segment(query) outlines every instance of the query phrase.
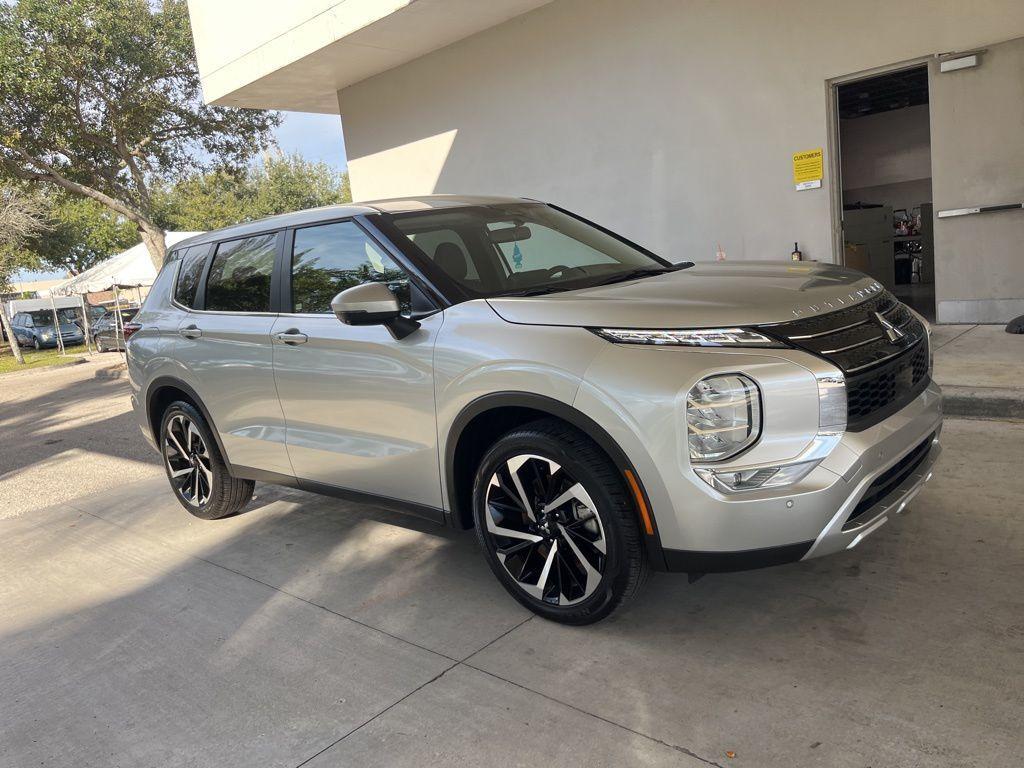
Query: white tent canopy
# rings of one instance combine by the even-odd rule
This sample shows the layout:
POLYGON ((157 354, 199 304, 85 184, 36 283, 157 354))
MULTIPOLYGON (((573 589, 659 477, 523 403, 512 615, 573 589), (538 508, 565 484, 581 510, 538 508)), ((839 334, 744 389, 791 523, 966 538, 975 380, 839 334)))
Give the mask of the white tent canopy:
MULTIPOLYGON (((68 296, 109 290, 115 286, 150 286, 157 275, 145 245, 141 242, 127 250, 111 257, 76 276, 51 288, 51 296, 68 296)), ((175 243, 201 233, 197 232, 166 232, 165 237, 168 248, 175 243)))

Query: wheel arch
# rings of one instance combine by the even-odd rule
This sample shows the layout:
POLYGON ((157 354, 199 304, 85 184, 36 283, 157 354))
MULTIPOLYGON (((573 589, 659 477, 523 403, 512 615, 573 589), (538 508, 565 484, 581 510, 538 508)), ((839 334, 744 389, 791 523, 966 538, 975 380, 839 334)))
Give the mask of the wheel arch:
POLYGON ((191 404, 198 409, 206 422, 213 436, 220 454, 230 471, 231 466, 216 426, 207 408, 195 390, 181 379, 169 376, 161 376, 150 382, 146 394, 146 417, 156 445, 160 446, 160 424, 168 406, 175 401, 182 400, 191 404))
POLYGON ((652 534, 646 534, 644 520, 636 502, 634 507, 651 566, 656 570, 664 570, 664 557, 654 513, 639 473, 623 450, 601 425, 585 414, 567 403, 542 395, 524 392, 506 391, 481 396, 468 404, 457 415, 448 431, 444 452, 444 474, 450 524, 455 528, 465 529, 473 527, 472 502, 472 480, 480 455, 502 434, 519 425, 541 418, 556 418, 578 429, 595 442, 617 467, 630 491, 627 472, 632 474, 652 525, 652 534))

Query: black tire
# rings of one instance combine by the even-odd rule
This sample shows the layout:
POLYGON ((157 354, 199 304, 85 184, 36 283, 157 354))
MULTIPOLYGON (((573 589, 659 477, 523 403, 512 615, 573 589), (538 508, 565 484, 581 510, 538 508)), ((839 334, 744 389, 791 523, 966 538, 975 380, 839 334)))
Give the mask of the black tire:
POLYGON ((591 624, 606 617, 637 593, 646 581, 650 571, 634 505, 622 475, 605 453, 585 434, 561 421, 546 418, 515 429, 501 437, 483 456, 474 479, 473 512, 478 541, 494 574, 516 600, 533 612, 552 621, 575 625, 591 624), (574 548, 565 540, 570 538, 569 528, 590 524, 589 506, 572 499, 559 507, 541 505, 542 494, 563 498, 565 494, 558 491, 570 485, 580 484, 592 502, 601 527, 589 535, 604 542, 605 554, 590 548, 589 564, 601 577, 588 597, 589 578, 584 585, 568 571, 581 572, 559 560, 565 552, 572 552, 578 565, 580 561, 581 539, 573 533, 574 548), (502 483, 500 478, 511 478, 510 467, 528 454, 541 459, 532 469, 522 465, 520 479, 526 494, 536 493, 533 518, 510 503, 509 483, 502 483), (513 527, 544 534, 546 542, 519 544, 518 539, 500 538, 488 530, 487 515, 499 531, 513 527), (540 563, 551 559, 554 565, 524 587, 498 557, 499 547, 506 558, 521 558, 508 566, 522 575, 528 566, 535 573, 540 563), (581 591, 574 600, 566 598, 563 582, 581 591), (557 540, 563 547, 552 556, 550 544, 557 540), (551 570, 556 571, 557 584, 549 585, 551 570), (560 514, 568 525, 551 524, 560 514), (538 530, 537 521, 546 516, 546 523, 538 530), (534 477, 532 490, 526 490, 530 477, 534 477), (540 590, 540 598, 525 590, 540 590), (492 477, 500 481, 492 488, 492 477), (535 546, 535 552, 521 555, 535 546), (558 469, 550 470, 552 460, 558 469))
POLYGON ((102 353, 106 352, 107 350, 101 339, 97 337, 94 340, 97 352, 102 353))
POLYGON ((34 349, 38 351, 39 350, 41 349, 41 345, 39 341, 38 337, 33 337, 33 345, 34 349))
POLYGON ((198 410, 192 404, 177 400, 169 406, 162 416, 160 432, 160 449, 168 479, 180 504, 193 516, 206 520, 220 519, 239 513, 251 499, 254 491, 254 481, 234 478, 229 472, 208 425, 198 410), (196 449, 198 442, 182 440, 182 423, 194 425, 201 439, 201 450, 196 449), (194 479, 196 484, 186 489, 182 486, 183 480, 174 476, 175 471, 182 472, 190 465, 204 467, 202 473, 197 469, 183 483, 188 484, 194 479), (180 444, 190 456, 180 457, 173 444, 180 444), (196 494, 191 493, 193 488, 197 489, 196 494), (168 433, 173 432, 173 441, 168 433))

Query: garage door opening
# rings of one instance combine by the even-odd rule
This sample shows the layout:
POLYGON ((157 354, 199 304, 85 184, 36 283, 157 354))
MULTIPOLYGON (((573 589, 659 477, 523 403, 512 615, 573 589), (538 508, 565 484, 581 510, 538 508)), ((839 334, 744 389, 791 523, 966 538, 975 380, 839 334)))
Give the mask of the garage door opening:
POLYGON ((843 251, 843 262, 872 276, 930 320, 935 318, 933 211, 928 74, 927 64, 834 85, 840 166, 843 251))

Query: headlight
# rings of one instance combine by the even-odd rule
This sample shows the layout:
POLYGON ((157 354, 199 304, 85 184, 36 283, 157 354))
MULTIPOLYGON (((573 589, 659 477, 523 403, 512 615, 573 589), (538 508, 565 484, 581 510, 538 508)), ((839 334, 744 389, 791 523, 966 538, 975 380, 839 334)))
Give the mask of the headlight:
MULTIPOLYGON (((847 403, 845 381, 843 374, 837 371, 831 374, 817 374, 819 413, 819 425, 817 433, 811 442, 794 461, 784 464, 729 468, 694 467, 694 471, 703 480, 718 491, 728 493, 757 489, 775 488, 790 485, 800 481, 831 453, 840 442, 847 423, 847 403)), ((691 436, 690 453, 693 458, 693 444, 691 436)), ((736 375, 724 378, 747 378, 736 375)), ((752 440, 740 448, 750 444, 752 440)))
POLYGON ((688 448, 690 459, 696 462, 720 461, 736 455, 755 442, 760 435, 761 425, 761 407, 759 390, 754 381, 742 374, 727 374, 708 377, 698 382, 688 393, 686 411, 688 448))
POLYGON ((677 330, 647 330, 604 328, 590 329, 598 335, 612 342, 633 344, 714 347, 778 348, 786 345, 755 330, 740 328, 699 329, 677 330))

